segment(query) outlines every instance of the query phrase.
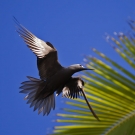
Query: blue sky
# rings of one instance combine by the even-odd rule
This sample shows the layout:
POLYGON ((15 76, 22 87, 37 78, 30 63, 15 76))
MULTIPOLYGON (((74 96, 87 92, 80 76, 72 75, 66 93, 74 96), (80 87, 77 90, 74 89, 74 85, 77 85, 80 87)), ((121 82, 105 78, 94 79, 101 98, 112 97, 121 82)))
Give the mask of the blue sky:
MULTIPOLYGON (((0 26, 1 33, 0 37, 1 45, 0 61, 1 65, 0 75, 1 79, 0 84, 0 104, 1 108, 0 115, 0 133, 3 135, 30 135, 28 134, 37 135, 44 135, 48 132, 51 131, 53 126, 58 123, 51 122, 57 118, 56 113, 62 111, 59 109, 65 106, 64 101, 66 100, 58 96, 56 100, 56 110, 51 112, 50 116, 45 116, 39 115, 35 112, 27 105, 23 99, 24 95, 19 93, 19 87, 21 82, 25 80, 27 75, 33 76, 38 78, 38 74, 36 64, 36 58, 34 54, 28 49, 22 40, 15 31, 15 25, 12 17, 14 16, 28 29, 38 37, 46 41, 50 41, 57 49, 59 53, 59 60, 62 65, 66 66, 77 63, 83 63, 83 55, 93 55, 91 48, 96 48, 114 60, 118 62, 121 60, 118 56, 113 50, 106 42, 104 38, 105 32, 113 36, 113 32, 122 32, 126 33, 130 29, 126 22, 129 17, 134 18, 135 8, 135 0, 73 0, 51 0, 53 1, 42 0, 38 1, 28 0, 19 1, 15 0, 9 1, 5 0, 1 0, 0 9, 0 19, 1 17, 0 26)), ((120 64, 125 64, 122 60, 120 64)))

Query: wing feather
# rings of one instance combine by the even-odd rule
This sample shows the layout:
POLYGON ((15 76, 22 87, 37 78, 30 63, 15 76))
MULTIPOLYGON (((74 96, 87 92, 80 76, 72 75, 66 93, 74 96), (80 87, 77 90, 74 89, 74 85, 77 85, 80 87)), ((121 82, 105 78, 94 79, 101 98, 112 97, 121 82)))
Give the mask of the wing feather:
POLYGON ((37 56, 37 66, 39 71, 39 75, 41 79, 45 80, 53 75, 59 70, 62 68, 62 67, 58 61, 57 51, 51 43, 47 42, 44 41, 38 38, 23 26, 15 19, 17 18, 14 18, 14 20, 16 24, 17 32, 19 33, 20 37, 22 37, 24 41, 32 52, 37 56))
POLYGON ((36 54, 38 58, 42 58, 46 56, 46 55, 52 51, 56 51, 56 50, 55 48, 48 45, 47 44, 47 43, 42 40, 38 38, 23 26, 17 21, 15 19, 16 25, 17 23, 16 29, 17 27, 17 31, 21 37, 22 37, 24 41, 31 50, 36 54))
POLYGON ((74 98, 72 99, 77 98, 81 96, 82 89, 81 91, 82 87, 83 89, 84 83, 82 79, 78 77, 74 77, 73 79, 72 77, 64 87, 62 90, 62 96, 68 98, 74 98))

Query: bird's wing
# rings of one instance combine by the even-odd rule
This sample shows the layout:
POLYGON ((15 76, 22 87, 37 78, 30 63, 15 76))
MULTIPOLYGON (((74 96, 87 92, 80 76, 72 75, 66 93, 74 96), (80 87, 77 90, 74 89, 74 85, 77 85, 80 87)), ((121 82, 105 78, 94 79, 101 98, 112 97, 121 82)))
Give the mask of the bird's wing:
POLYGON ((67 84, 63 87, 62 94, 63 97, 71 98, 75 99, 73 98, 78 98, 81 94, 82 96, 82 90, 81 89, 83 88, 84 84, 83 80, 82 80, 78 77, 73 77, 75 78, 71 78, 67 84))
POLYGON ((50 52, 47 56, 47 57, 42 58, 44 59, 37 58, 37 66, 39 71, 39 75, 41 79, 46 79, 50 77, 56 73, 56 72, 62 68, 61 64, 58 62, 57 54, 56 50, 55 52, 50 52))
POLYGON ((92 107, 89 102, 83 89, 84 83, 84 82, 81 78, 77 77, 78 78, 71 78, 70 80, 65 86, 62 91, 62 95, 65 97, 70 98, 74 98, 72 99, 79 97, 80 94, 83 95, 86 102, 90 110, 95 118, 99 121, 99 118, 98 117, 92 108, 92 107))
POLYGON ((41 79, 46 79, 54 74, 62 67, 58 61, 57 51, 52 44, 48 42, 44 42, 44 41, 38 38, 33 34, 29 31, 23 26, 14 18, 15 24, 16 22, 17 31, 27 45, 33 52, 37 57, 38 61, 37 59, 38 70, 39 68, 39 74, 41 79))
POLYGON ((33 34, 29 31, 16 20, 17 21, 15 21, 17 25, 16 24, 17 30, 17 31, 21 37, 22 37, 24 41, 31 50, 35 53, 38 58, 43 58, 48 54, 51 52, 56 51, 56 49, 52 46, 48 45, 47 43, 42 40, 38 38, 33 34))

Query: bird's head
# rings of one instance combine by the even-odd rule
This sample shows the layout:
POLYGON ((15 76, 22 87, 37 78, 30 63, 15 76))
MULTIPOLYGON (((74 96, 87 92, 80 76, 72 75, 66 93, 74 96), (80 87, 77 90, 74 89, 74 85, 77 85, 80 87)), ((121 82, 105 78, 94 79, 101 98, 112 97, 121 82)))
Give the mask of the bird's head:
POLYGON ((86 68, 80 64, 75 64, 68 67, 68 68, 72 70, 74 73, 77 72, 85 70, 94 70, 92 69, 86 68))

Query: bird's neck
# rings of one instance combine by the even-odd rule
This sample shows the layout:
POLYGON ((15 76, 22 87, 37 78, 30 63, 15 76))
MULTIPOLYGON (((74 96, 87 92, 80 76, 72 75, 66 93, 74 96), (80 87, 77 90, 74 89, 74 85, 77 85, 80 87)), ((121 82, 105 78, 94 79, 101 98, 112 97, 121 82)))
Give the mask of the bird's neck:
POLYGON ((83 71, 80 69, 76 69, 73 67, 69 67, 67 68, 72 75, 75 73, 80 72, 78 71, 83 71))

